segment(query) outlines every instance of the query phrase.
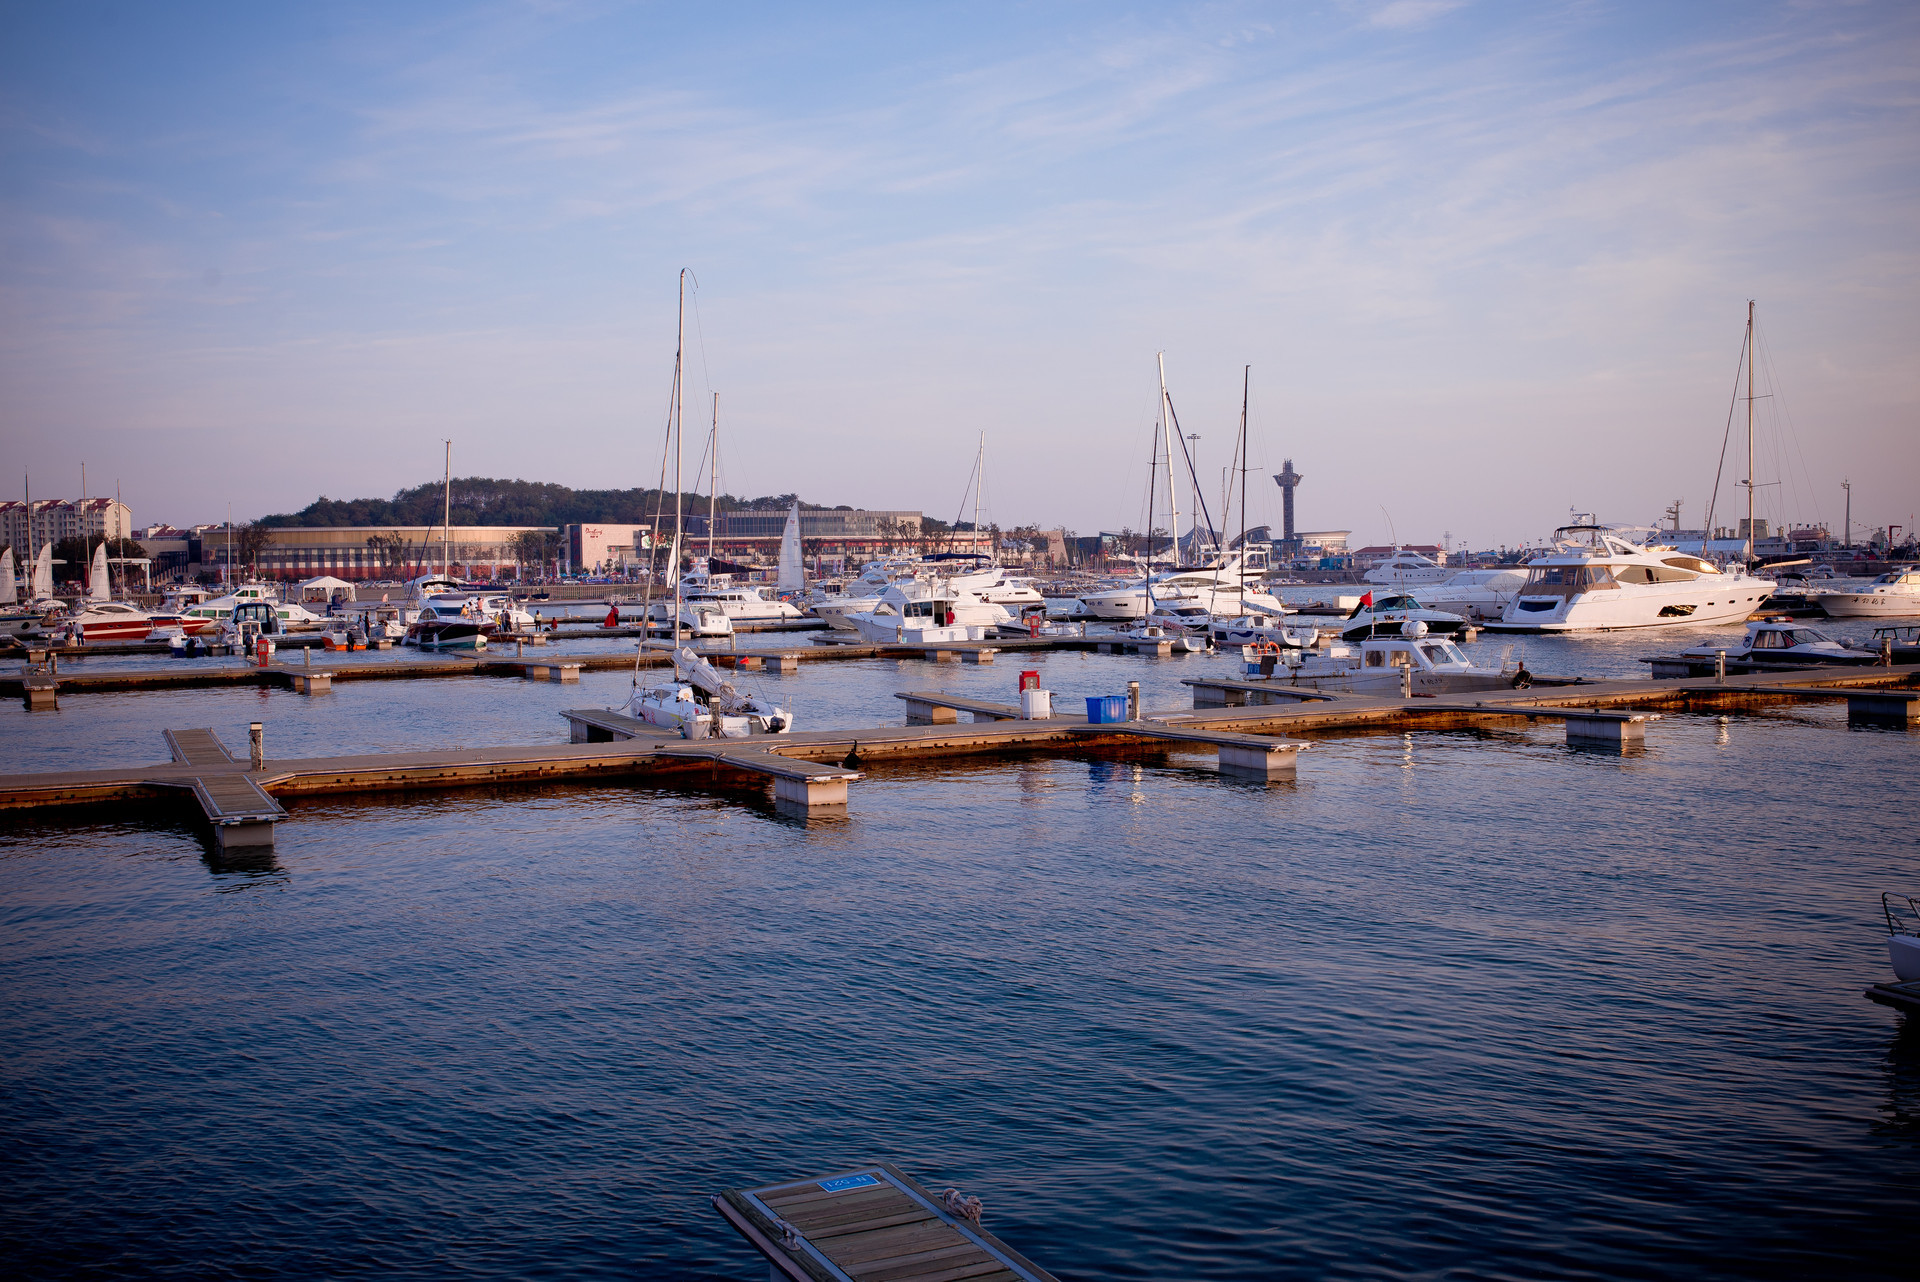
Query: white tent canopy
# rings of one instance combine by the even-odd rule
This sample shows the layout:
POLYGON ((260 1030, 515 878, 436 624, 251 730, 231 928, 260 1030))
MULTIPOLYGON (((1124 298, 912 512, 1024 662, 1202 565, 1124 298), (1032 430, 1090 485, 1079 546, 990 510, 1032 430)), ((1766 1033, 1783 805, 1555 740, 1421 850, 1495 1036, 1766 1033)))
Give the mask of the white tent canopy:
POLYGON ((330 595, 337 590, 345 590, 348 594, 349 599, 354 599, 354 584, 336 577, 323 575, 312 578, 301 583, 299 589, 303 598, 310 592, 323 592, 330 595))

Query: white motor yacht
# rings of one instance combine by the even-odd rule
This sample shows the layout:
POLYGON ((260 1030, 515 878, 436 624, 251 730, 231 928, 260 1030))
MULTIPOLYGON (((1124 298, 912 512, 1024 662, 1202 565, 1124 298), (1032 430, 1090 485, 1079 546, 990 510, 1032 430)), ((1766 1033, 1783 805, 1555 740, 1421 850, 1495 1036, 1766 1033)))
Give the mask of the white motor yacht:
POLYGON ((1409 621, 1421 623, 1427 633, 1450 636, 1460 634, 1466 627, 1466 620, 1457 614, 1429 609, 1417 599, 1408 595, 1383 592, 1379 594, 1369 593, 1340 626, 1340 634, 1346 641, 1357 641, 1385 633, 1398 635, 1409 621))
POLYGON ((1267 567, 1262 549, 1232 552, 1211 564, 1164 571, 1145 581, 1083 594, 1080 598, 1081 612, 1099 619, 1122 620, 1144 618, 1156 603, 1184 602, 1197 605, 1214 615, 1227 616, 1245 613, 1250 608, 1284 612, 1284 604, 1261 589, 1260 580, 1267 567))
POLYGON ((1528 577, 1498 621, 1487 624, 1491 630, 1536 633, 1587 631, 1742 622, 1759 609, 1774 586, 1737 568, 1723 569, 1701 558, 1659 546, 1640 546, 1599 525, 1578 525, 1556 530, 1556 548, 1527 562, 1528 577))
POLYGON ((1266 642, 1285 648, 1300 649, 1316 644, 1320 630, 1314 625, 1288 626, 1276 615, 1246 615, 1235 619, 1214 621, 1211 630, 1212 641, 1218 646, 1243 646, 1266 642))
MULTIPOLYGON (((1399 635, 1379 635, 1354 645, 1327 644, 1306 652, 1285 651, 1279 656, 1286 666, 1272 673, 1272 681, 1326 691, 1394 696, 1403 692, 1418 697, 1514 688, 1532 684, 1523 666, 1482 667, 1474 664, 1450 639, 1428 635, 1417 618, 1399 635)), ((1260 670, 1259 656, 1246 649, 1249 676, 1260 670)))
POLYGON ((967 593, 958 592, 942 584, 917 581, 891 584, 872 604, 870 609, 847 616, 858 632, 873 645, 897 642, 930 644, 983 640, 1001 623, 1013 619, 1003 607, 989 606, 967 593), (999 618, 986 617, 989 611, 998 612, 999 618))
POLYGON ((408 624, 403 639, 404 644, 429 649, 447 649, 466 648, 485 650, 488 644, 488 633, 496 627, 492 620, 479 611, 477 600, 472 597, 445 595, 427 599, 408 624))
POLYGON ((754 735, 790 733, 793 725, 792 713, 766 698, 743 692, 690 648, 682 647, 674 652, 674 680, 636 686, 623 712, 629 716, 689 738, 742 738, 754 735))
MULTIPOLYGON (((679 624, 681 634, 699 638, 723 638, 735 635, 735 630, 729 617, 721 606, 710 601, 683 601, 679 608, 679 624)), ((674 609, 672 601, 653 602, 648 611, 648 619, 651 627, 659 629, 672 629, 674 609)))
POLYGON ((1438 584, 1448 579, 1452 573, 1443 565, 1423 555, 1403 549, 1396 549, 1392 556, 1367 571, 1362 577, 1366 582, 1378 585, 1395 586, 1438 584))
POLYGON ((1878 662, 1878 650, 1855 647, 1793 620, 1776 619, 1750 623, 1745 636, 1738 645, 1704 644, 1681 651, 1686 657, 1714 659, 1723 651, 1727 659, 1740 661, 1868 664, 1878 662))
POLYGON ((1171 625, 1158 621, 1156 615, 1135 620, 1126 628, 1117 630, 1114 635, 1135 641, 1148 642, 1170 642, 1175 651, 1193 653, 1205 651, 1210 643, 1204 635, 1197 635, 1181 625, 1171 625))
POLYGON ((1856 591, 1829 590, 1819 597, 1819 602, 1829 616, 1839 618, 1864 617, 1899 617, 1920 616, 1920 569, 1910 566, 1891 570, 1875 579, 1867 586, 1856 591))
POLYGON ((324 629, 326 622, 324 616, 315 614, 299 605, 280 601, 277 592, 267 584, 251 583, 239 586, 227 595, 210 600, 205 600, 177 612, 182 620, 182 627, 191 633, 199 619, 198 630, 208 630, 227 620, 238 605, 260 602, 270 605, 283 631, 307 631, 324 629))
POLYGON ((719 610, 735 623, 783 622, 803 618, 803 611, 786 601, 766 598, 758 587, 735 583, 728 574, 710 574, 696 570, 683 577, 680 594, 685 602, 707 605, 719 610))
POLYGON ((1527 581, 1527 570, 1519 568, 1463 569, 1443 581, 1421 589, 1418 595, 1425 606, 1484 622, 1500 619, 1514 597, 1527 581))

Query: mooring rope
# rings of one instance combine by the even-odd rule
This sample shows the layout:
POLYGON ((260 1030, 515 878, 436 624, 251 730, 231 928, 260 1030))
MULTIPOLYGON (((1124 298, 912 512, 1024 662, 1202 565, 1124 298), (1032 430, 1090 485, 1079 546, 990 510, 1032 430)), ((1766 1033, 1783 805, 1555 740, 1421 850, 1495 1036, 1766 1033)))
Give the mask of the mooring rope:
POLYGON ((981 1224, 984 1208, 981 1198, 961 1194, 959 1190, 949 1187, 942 1196, 942 1201, 946 1209, 953 1214, 977 1225, 981 1224))

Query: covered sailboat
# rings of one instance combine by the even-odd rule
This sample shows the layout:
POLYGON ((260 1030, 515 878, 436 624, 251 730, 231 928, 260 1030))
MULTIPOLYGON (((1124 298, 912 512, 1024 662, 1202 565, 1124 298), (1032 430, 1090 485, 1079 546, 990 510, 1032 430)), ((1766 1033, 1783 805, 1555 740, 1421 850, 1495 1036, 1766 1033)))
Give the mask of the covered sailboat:
POLYGON ((792 713, 769 700, 740 689, 691 648, 682 646, 674 653, 674 680, 651 687, 636 687, 624 711, 629 716, 691 738, 745 738, 753 735, 789 733, 792 726, 792 713))

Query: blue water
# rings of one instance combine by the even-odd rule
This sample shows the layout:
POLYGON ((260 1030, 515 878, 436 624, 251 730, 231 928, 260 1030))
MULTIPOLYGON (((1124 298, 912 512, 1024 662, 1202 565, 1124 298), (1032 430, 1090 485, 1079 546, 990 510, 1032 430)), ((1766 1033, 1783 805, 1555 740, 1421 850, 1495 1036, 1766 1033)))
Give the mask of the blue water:
MULTIPOLYGON (((1632 756, 1568 750, 1558 728, 1318 738, 1289 785, 1221 779, 1203 754, 1094 755, 872 769, 843 818, 807 823, 778 816, 761 793, 695 779, 677 787, 576 787, 297 800, 266 865, 236 870, 214 862, 190 812, 121 807, 11 820, 0 840, 1 1257, 20 1275, 764 1278, 765 1268, 706 1205, 708 1194, 878 1158, 984 1198, 989 1226, 1064 1278, 1909 1277, 1920 1186, 1920 1023, 1860 998, 1887 970, 1877 893, 1920 885, 1910 801, 1920 777, 1920 734, 1849 727, 1840 707, 1792 705, 1734 716, 1667 716, 1632 756)), ((321 698, 248 690, 64 697, 58 714, 0 707, 0 770, 161 758, 162 727, 212 724, 234 745, 262 718, 274 755, 563 738, 559 708, 616 702, 627 678, 609 672, 568 687, 483 678, 348 684, 321 698)), ((1179 679, 1229 662, 1056 655, 981 668, 865 659, 764 678, 814 727, 899 721, 897 689, 942 688, 1009 697, 1018 668, 1037 665, 1062 698, 1143 685, 1149 706, 1184 706, 1179 679)), ((1554 652, 1603 676, 1651 647, 1597 638, 1554 652)))

